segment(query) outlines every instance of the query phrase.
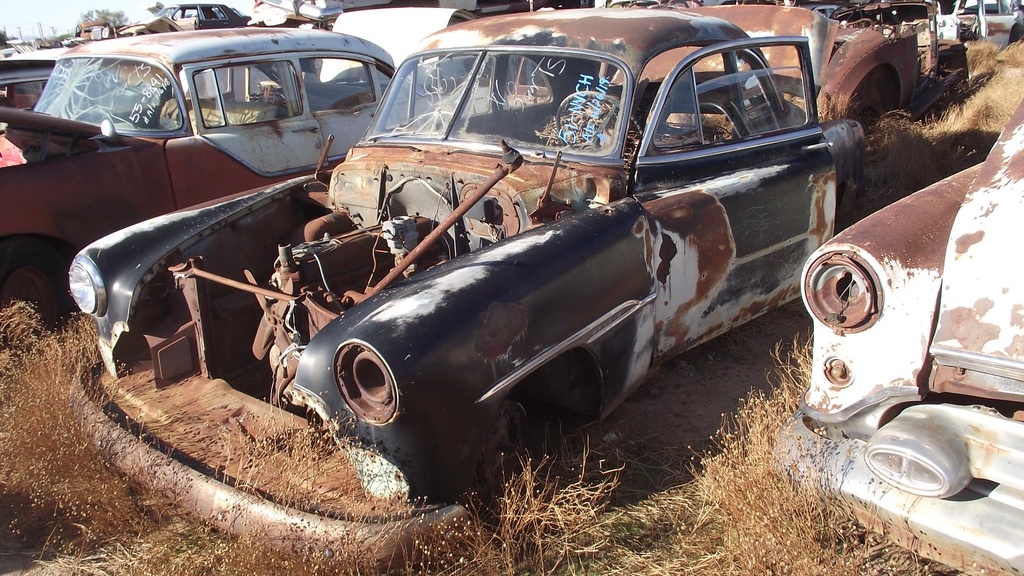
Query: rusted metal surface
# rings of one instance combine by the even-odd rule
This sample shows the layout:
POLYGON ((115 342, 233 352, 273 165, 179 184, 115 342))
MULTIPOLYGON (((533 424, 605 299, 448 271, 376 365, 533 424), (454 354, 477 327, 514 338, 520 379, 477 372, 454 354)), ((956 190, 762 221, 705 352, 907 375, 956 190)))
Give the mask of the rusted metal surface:
POLYGON ((77 382, 71 389, 71 405, 83 429, 106 460, 123 471, 141 486, 159 493, 179 506, 222 530, 290 553, 315 554, 323 558, 337 557, 346 563, 356 559, 381 568, 400 565, 412 555, 414 542, 465 517, 466 511, 460 506, 454 505, 409 515, 385 516, 364 515, 363 520, 332 518, 276 504, 253 494, 243 492, 191 468, 153 448, 140 443, 136 436, 114 423, 86 395, 83 382, 77 382))
POLYGON ((506 46, 532 46, 550 48, 571 48, 595 51, 620 58, 636 73, 652 58, 671 47, 683 44, 700 45, 722 40, 747 37, 739 28, 725 22, 698 17, 674 10, 645 10, 623 9, 611 10, 596 8, 574 10, 537 12, 526 15, 491 17, 461 24, 451 33, 442 32, 429 37, 423 43, 422 50, 439 50, 489 45, 506 46))
POLYGON ((819 87, 822 83, 823 74, 827 69, 833 46, 838 30, 838 23, 810 10, 794 7, 755 5, 721 5, 687 9, 688 12, 708 15, 724 19, 735 24, 752 37, 789 36, 803 36, 809 39, 815 82, 819 87))
POLYGON ((940 366, 935 375, 934 388, 989 398, 1019 401, 1024 400, 1024 299, 1019 286, 1019 273, 1005 263, 1005 248, 1015 241, 1020 214, 1024 213, 1024 163, 1021 159, 1024 148, 1024 111, 1020 111, 1011 120, 1000 142, 993 149, 975 184, 968 193, 953 225, 947 245, 938 320, 930 351, 940 366), (984 289, 979 289, 978 279, 984 279, 984 289))
POLYGON ((239 58, 264 54, 284 54, 300 52, 334 51, 368 55, 381 62, 391 63, 391 58, 379 47, 360 38, 315 30, 241 28, 243 29, 189 31, 182 33, 146 35, 83 44, 68 51, 65 57, 86 57, 125 56, 150 59, 171 70, 176 70, 184 64, 229 58, 239 58))
POLYGON ((803 399, 804 405, 816 418, 833 422, 846 420, 856 411, 892 395, 918 396, 928 376, 927 337, 934 313, 944 258, 943 242, 948 235, 965 190, 974 180, 979 167, 955 175, 913 195, 853 225, 816 252, 805 268, 804 302, 811 311, 826 309, 828 301, 847 302, 853 309, 844 311, 852 320, 858 302, 863 302, 865 316, 857 322, 815 316, 814 339, 814 361, 810 386, 803 399), (842 259, 851 263, 850 277, 843 279, 843 289, 837 293, 835 282, 810 282, 811 273, 830 260, 842 259), (850 373, 837 384, 830 380, 831 365, 841 361, 850 373), (869 321, 874 322, 869 330, 851 330, 842 324, 858 325, 869 321), (856 270, 862 270, 868 286, 850 282, 858 278, 856 270), (876 360, 880 355, 894 359, 892 363, 881 363, 876 360), (870 292, 855 294, 851 290, 870 292))

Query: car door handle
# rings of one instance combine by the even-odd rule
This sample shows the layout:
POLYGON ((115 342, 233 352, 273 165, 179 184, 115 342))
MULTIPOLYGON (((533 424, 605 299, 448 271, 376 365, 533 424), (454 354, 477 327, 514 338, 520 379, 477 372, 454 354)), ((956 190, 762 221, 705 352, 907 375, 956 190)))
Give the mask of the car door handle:
POLYGON ((309 128, 297 128, 290 131, 293 133, 306 132, 315 133, 319 132, 319 127, 313 127, 309 128))
POLYGON ((819 143, 804 146, 800 149, 803 151, 814 151, 818 150, 827 149, 831 147, 831 142, 821 142, 819 143))

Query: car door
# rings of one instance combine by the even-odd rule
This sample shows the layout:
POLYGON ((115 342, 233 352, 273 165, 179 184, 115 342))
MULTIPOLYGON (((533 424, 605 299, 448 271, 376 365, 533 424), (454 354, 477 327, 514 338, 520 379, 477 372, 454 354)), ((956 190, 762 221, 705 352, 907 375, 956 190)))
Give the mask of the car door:
POLYGON ((836 183, 834 166, 817 120, 809 54, 806 41, 797 37, 733 41, 696 51, 677 65, 662 82, 643 135, 636 164, 634 192, 650 217, 657 289, 655 356, 671 356, 799 294, 798 281, 801 265, 814 248, 831 235, 836 183))
POLYGON ((193 104, 191 118, 196 134, 262 176, 274 176, 312 167, 318 161, 323 144, 320 125, 305 107, 301 96, 294 62, 289 59, 253 60, 185 68, 185 73, 193 104))
POLYGON ((393 72, 376 64, 353 58, 312 56, 300 59, 301 85, 305 93, 309 109, 319 126, 321 135, 325 142, 329 135, 335 136, 328 156, 331 161, 341 160, 353 145, 364 135, 376 110, 380 97, 387 85, 393 72))

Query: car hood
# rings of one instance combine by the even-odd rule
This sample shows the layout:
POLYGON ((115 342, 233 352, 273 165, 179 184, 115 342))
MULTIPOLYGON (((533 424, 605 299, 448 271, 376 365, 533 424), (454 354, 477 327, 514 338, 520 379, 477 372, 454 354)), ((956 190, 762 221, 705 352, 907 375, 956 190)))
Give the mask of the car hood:
MULTIPOLYGON (((974 186, 969 190, 954 222, 947 246, 940 303, 940 314, 932 349, 933 355, 968 359, 1003 367, 1013 373, 1024 375, 1024 286, 1013 255, 1019 244, 1019 227, 1024 218, 1024 106, 1008 124, 998 144, 993 148, 974 186)), ((967 367, 961 362, 952 365, 967 367)))

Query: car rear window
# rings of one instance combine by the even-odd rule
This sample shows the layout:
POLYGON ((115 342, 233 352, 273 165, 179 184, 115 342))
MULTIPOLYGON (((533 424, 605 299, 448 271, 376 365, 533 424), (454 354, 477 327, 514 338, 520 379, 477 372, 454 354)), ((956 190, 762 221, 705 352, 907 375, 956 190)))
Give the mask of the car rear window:
POLYGON ((175 83, 164 69, 151 63, 137 60, 87 57, 83 58, 67 58, 59 60, 34 110, 53 116, 97 125, 108 118, 118 131, 139 132, 159 132, 180 130, 184 123, 178 103, 179 97, 175 83))

